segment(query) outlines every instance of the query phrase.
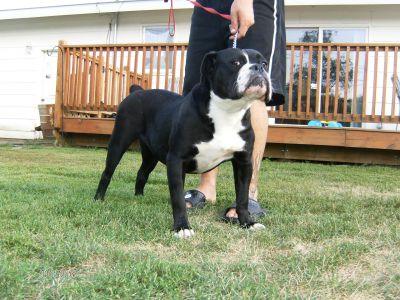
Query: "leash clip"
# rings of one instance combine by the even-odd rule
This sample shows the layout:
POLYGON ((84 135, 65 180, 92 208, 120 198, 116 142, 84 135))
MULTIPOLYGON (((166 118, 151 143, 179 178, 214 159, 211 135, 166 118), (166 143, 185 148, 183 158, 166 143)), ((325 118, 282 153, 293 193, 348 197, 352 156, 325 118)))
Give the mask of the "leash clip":
POLYGON ((237 48, 237 42, 238 36, 238 32, 236 32, 234 36, 232 47, 233 49, 237 48))

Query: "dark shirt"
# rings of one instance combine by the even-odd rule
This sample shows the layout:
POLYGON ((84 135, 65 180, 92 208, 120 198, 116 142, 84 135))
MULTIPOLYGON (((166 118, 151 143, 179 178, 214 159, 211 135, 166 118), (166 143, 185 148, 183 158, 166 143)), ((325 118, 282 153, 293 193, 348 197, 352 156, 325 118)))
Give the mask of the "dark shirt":
POLYGON ((219 12, 225 14, 230 14, 230 11, 233 0, 198 0, 199 3, 206 7, 210 7, 213 8, 219 12))

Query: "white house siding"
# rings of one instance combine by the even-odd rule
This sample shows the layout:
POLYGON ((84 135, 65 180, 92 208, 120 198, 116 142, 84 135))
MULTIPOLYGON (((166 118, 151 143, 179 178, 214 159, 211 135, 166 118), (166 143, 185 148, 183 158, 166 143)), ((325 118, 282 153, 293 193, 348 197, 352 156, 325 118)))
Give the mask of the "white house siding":
MULTIPOLYGON (((39 137, 33 128, 39 124, 37 105, 41 103, 40 99, 46 96, 43 87, 45 74, 51 73, 53 77, 56 71, 54 62, 56 55, 46 59, 43 50, 52 49, 60 40, 64 40, 68 43, 105 43, 109 24, 113 14, 95 14, 6 20, 0 21, 0 137, 21 138, 35 138, 39 137)), ((292 6, 293 2, 286 10, 286 22, 288 27, 331 27, 366 28, 368 32, 367 42, 400 42, 400 20, 399 15, 400 5, 336 6, 292 6)), ((143 37, 143 26, 166 24, 168 17, 168 10, 158 11, 130 12, 120 12, 117 42, 141 42, 143 37)), ((174 41, 179 42, 184 42, 188 40, 190 24, 191 9, 184 9, 175 11, 177 26, 174 41)), ((391 83, 389 83, 387 105, 391 105, 391 83)), ((379 83, 378 100, 382 92, 382 79, 379 83)), ((377 124, 364 124, 364 127, 377 128, 377 124)), ((384 125, 384 129, 392 129, 393 125, 384 125)), ((372 90, 372 84, 369 80, 368 87, 372 90)), ((390 74, 393 65, 388 66, 390 74)), ((368 80, 373 78, 372 72, 368 80)), ((370 91, 370 104, 372 101, 370 91)))
MULTIPOLYGON (((15 138, 30 139, 39 138, 40 134, 33 129, 40 124, 38 109, 38 104, 40 104, 46 90, 44 86, 46 74, 52 76, 53 89, 55 92, 56 52, 50 58, 43 51, 50 50, 57 45, 59 40, 64 40, 69 43, 105 43, 109 24, 112 14, 93 14, 89 15, 65 16, 28 19, 21 19, 0 21, 0 138, 15 138)), ((166 24, 168 17, 168 11, 126 12, 120 14, 117 38, 117 43, 142 42, 143 25, 151 25, 166 24)), ((191 11, 187 10, 176 11, 176 34, 173 41, 180 42, 187 41, 191 11)), ((50 98, 50 102, 55 100, 50 98)))

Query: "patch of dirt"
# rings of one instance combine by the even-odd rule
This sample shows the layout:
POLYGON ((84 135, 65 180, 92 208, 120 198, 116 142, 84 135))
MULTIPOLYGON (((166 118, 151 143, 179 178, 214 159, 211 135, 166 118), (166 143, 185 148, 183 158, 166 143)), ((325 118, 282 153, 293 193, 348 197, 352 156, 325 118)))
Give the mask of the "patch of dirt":
POLYGON ((79 271, 79 269, 78 268, 74 266, 75 267, 70 266, 70 267, 61 268, 58 272, 58 276, 57 277, 54 281, 58 283, 59 283, 65 279, 63 278, 70 278, 76 276, 79 271))
POLYGON ((343 299, 356 300, 374 300, 385 299, 382 297, 380 297, 376 295, 371 295, 367 293, 359 291, 352 294, 347 297, 343 297, 343 299))
POLYGON ((87 260, 81 263, 80 267, 79 265, 79 271, 80 269, 81 273, 90 274, 96 273, 97 271, 105 266, 106 262, 106 258, 102 255, 93 255, 87 260))
POLYGON ((384 275, 388 275, 389 271, 394 271, 395 267, 400 274, 400 267, 399 255, 394 253, 394 250, 384 249, 372 254, 369 254, 363 257, 355 264, 348 265, 338 270, 338 275, 341 280, 353 280, 372 281, 376 280, 378 276, 384 275))
POLYGON ((351 284, 360 287, 360 289, 343 296, 353 299, 383 299, 389 296, 384 293, 389 293, 390 297, 400 297, 400 287, 397 282, 393 282, 393 278, 400 276, 400 256, 395 249, 384 249, 366 255, 362 257, 355 263, 344 266, 337 271, 336 275, 341 283, 345 285, 351 284))
POLYGON ((65 280, 66 279, 77 276, 78 275, 91 274, 95 273, 104 266, 106 262, 106 258, 104 256, 100 255, 94 255, 84 261, 80 264, 76 266, 73 266, 62 268, 58 271, 58 275, 55 281, 60 282, 65 280))
POLYGON ((291 250, 295 253, 306 255, 311 254, 309 253, 319 252, 323 251, 325 245, 321 243, 305 243, 300 240, 296 239, 294 239, 289 243, 293 245, 292 249, 291 250))
POLYGON ((139 251, 145 252, 149 252, 153 253, 158 256, 163 257, 165 257, 172 253, 176 252, 176 246, 167 246, 157 243, 149 243, 141 242, 139 243, 129 244, 117 245, 117 248, 127 253, 135 253, 139 251))
POLYGON ((392 191, 378 191, 371 187, 365 186, 356 186, 344 183, 340 185, 335 185, 327 186, 321 190, 315 191, 321 196, 329 194, 345 194, 350 195, 356 198, 361 198, 370 197, 384 199, 384 200, 395 197, 400 197, 400 187, 392 191))

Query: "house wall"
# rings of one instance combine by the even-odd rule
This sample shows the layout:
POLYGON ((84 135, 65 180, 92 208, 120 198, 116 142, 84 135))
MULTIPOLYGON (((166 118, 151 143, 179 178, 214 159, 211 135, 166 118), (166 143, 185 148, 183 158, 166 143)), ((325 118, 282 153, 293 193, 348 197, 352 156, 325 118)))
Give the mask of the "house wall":
MULTIPOLYGON (((55 51, 50 57, 43 51, 52 49, 57 45, 59 40, 64 40, 69 43, 105 43, 107 35, 109 23, 114 14, 85 15, 0 21, 0 138, 14 138, 29 139, 40 138, 40 134, 33 129, 40 124, 38 106, 44 97, 48 103, 48 89, 55 91, 55 83, 57 54, 55 51), (46 75, 52 77, 46 80, 46 75)), ((129 12, 120 14, 117 38, 117 43, 142 42, 142 31, 143 25, 167 24, 168 16, 168 11, 154 12, 129 12)), ((185 11, 176 11, 176 34, 173 40, 177 42, 187 41, 191 11, 186 9, 185 11)), ((54 93, 49 97, 54 99, 54 93)))
MULTIPOLYGON (((91 14, 89 15, 65 16, 25 19, 6 20, 0 21, 0 138, 40 138, 39 134, 34 131, 34 127, 39 125, 39 117, 37 107, 43 97, 48 101, 52 101, 48 91, 55 88, 54 84, 56 54, 49 57, 43 51, 51 49, 58 44, 58 40, 64 40, 68 43, 105 43, 108 30, 108 24, 115 14, 91 14), (46 75, 51 78, 46 81, 46 75)), ((289 6, 286 10, 286 21, 288 27, 362 27, 368 29, 368 42, 400 42, 400 19, 397 12, 399 5, 385 5, 383 6, 348 6, 344 7, 326 6, 289 6)), ((166 24, 168 17, 168 11, 148 11, 144 12, 120 12, 117 42, 142 42, 142 25, 151 25, 166 24)), ((176 34, 174 38, 175 42, 188 41, 191 10, 176 10, 176 34)), ((382 93, 382 82, 377 96, 382 93)), ((376 124, 366 125, 376 129, 376 124)))

